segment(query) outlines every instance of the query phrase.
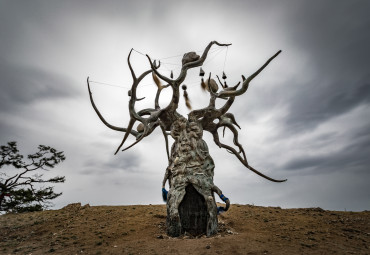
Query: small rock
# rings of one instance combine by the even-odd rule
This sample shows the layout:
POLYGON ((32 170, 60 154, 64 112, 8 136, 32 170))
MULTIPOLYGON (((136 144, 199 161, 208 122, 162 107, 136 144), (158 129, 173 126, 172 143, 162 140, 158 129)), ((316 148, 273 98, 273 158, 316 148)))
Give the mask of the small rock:
POLYGON ((301 243, 301 246, 309 248, 311 248, 317 245, 314 244, 311 244, 301 243))
POLYGON ((158 237, 157 235, 157 239, 164 239, 163 235, 159 235, 158 237))
POLYGON ((61 209, 63 210, 72 211, 79 210, 81 207, 81 203, 72 203, 70 204, 69 204, 66 206, 61 209))
POLYGON ((89 208, 90 208, 90 205, 89 204, 86 204, 80 208, 84 209, 89 208))
POLYGON ((206 249, 210 249, 211 247, 212 246, 208 245, 207 244, 206 249))

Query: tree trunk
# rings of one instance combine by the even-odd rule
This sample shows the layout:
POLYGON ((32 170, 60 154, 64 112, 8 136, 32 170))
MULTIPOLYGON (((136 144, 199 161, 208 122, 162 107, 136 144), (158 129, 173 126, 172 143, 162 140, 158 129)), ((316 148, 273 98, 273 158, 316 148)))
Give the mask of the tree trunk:
POLYGON ((203 131, 201 125, 196 121, 189 121, 184 118, 181 118, 172 125, 171 134, 175 141, 171 150, 170 164, 167 168, 163 184, 168 180, 170 187, 167 199, 167 229, 168 235, 175 237, 187 232, 195 236, 205 234, 209 236, 217 233, 217 208, 213 192, 219 193, 221 191, 213 184, 214 164, 213 160, 209 154, 207 145, 202 138, 203 131))

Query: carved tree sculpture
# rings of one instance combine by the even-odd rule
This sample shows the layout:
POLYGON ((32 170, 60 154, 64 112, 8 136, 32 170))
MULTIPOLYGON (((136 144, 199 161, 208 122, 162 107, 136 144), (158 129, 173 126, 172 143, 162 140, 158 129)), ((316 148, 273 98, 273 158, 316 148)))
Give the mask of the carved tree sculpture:
POLYGON ((158 72, 160 61, 158 64, 147 55, 151 68, 137 77, 130 63, 131 50, 128 56, 128 65, 133 79, 133 83, 130 92, 129 110, 130 118, 127 128, 116 127, 108 123, 103 117, 94 103, 89 83, 89 79, 87 80, 91 103, 98 116, 105 125, 111 129, 118 131, 125 132, 123 139, 116 151, 117 154, 130 134, 137 138, 135 142, 121 151, 125 151, 141 141, 152 133, 157 127, 161 128, 165 140, 169 164, 166 170, 162 186, 164 192, 165 182, 169 181, 169 192, 164 194, 167 199, 167 231, 170 236, 178 236, 186 231, 196 235, 204 233, 208 236, 217 233, 217 214, 219 210, 227 211, 230 202, 213 182, 215 164, 209 153, 206 142, 202 138, 204 130, 210 132, 213 136, 214 142, 220 147, 235 155, 244 166, 255 173, 273 182, 282 182, 286 180, 277 180, 266 176, 249 165, 243 148, 238 139, 238 132, 235 126, 239 127, 232 113, 228 112, 236 97, 245 93, 251 81, 282 51, 279 51, 254 73, 247 78, 242 75, 242 86, 238 89, 240 82, 235 87, 228 87, 220 83, 223 89, 218 91, 217 83, 212 79, 210 73, 208 80, 202 84, 209 91, 210 101, 208 107, 191 111, 186 119, 177 112, 180 96, 180 87, 184 81, 189 69, 202 66, 212 45, 227 46, 232 44, 223 44, 213 41, 208 44, 201 56, 192 51, 183 55, 181 72, 176 79, 169 78, 158 72), (158 87, 153 108, 144 109, 139 111, 135 111, 135 103, 141 99, 137 99, 137 89, 143 79, 151 73, 158 87), (233 143, 238 149, 220 142, 218 132, 219 128, 228 128, 233 134, 233 143), (161 91, 166 88, 171 88, 173 93, 171 102, 164 108, 159 106, 159 99, 161 91), (226 208, 217 208, 213 193, 217 193, 226 204, 226 208), (217 109, 215 105, 216 99, 222 99, 226 100, 223 106, 217 109), (169 134, 175 140, 169 152, 168 139, 169 134), (135 122, 139 122, 136 132, 133 128, 135 122), (161 86, 159 79, 165 81, 167 85, 161 86))

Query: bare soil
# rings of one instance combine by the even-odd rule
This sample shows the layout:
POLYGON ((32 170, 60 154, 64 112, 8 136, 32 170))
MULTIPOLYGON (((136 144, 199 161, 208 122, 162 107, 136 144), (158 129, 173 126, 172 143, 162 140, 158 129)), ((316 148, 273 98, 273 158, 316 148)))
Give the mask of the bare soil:
POLYGON ((17 214, 8 214, 0 216, 0 254, 153 254, 287 254, 370 254, 370 211, 358 212, 326 211, 319 208, 297 209, 282 209, 278 207, 264 207, 232 204, 229 211, 219 216, 219 233, 215 236, 210 237, 202 236, 194 237, 187 235, 176 238, 167 237, 165 228, 166 212, 166 205, 103 206, 82 206, 78 203, 69 205, 62 209, 40 212, 17 214))

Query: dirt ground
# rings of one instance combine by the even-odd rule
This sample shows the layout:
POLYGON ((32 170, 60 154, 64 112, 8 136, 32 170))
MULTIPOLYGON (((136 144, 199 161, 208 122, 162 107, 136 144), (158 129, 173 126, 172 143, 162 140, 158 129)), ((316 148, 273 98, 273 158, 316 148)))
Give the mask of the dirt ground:
POLYGON ((276 254, 370 254, 370 211, 358 212, 325 211, 320 208, 298 209, 282 209, 278 207, 263 207, 233 204, 229 211, 219 216, 219 234, 208 238, 204 236, 198 237, 184 236, 177 238, 171 238, 166 235, 165 227, 166 211, 165 205, 101 206, 82 206, 78 203, 69 205, 62 209, 39 212, 19 214, 9 214, 0 216, 0 254, 142 254, 276 254))

